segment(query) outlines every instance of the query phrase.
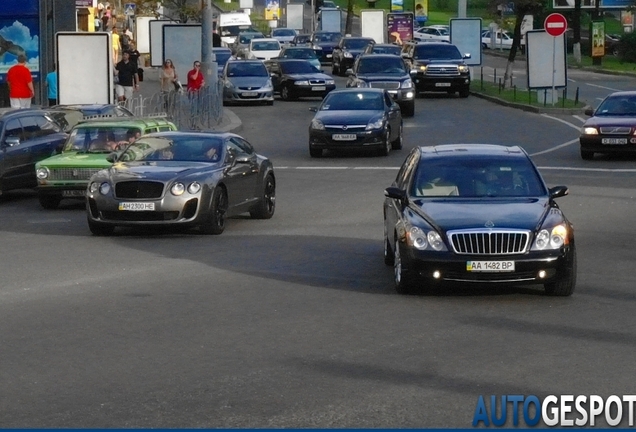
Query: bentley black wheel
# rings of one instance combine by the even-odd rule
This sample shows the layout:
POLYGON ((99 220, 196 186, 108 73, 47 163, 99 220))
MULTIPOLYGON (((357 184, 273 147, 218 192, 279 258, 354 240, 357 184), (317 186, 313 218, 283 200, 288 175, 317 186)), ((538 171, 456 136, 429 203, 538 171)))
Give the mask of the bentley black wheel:
POLYGON ((210 235, 219 235, 225 230, 225 215, 227 210, 228 202, 227 194, 223 188, 217 187, 213 193, 212 202, 208 219, 201 227, 201 231, 205 234, 210 235))
POLYGON ((264 184, 263 195, 254 210, 250 211, 251 217, 255 219, 270 219, 274 215, 275 209, 275 181, 272 175, 270 173, 266 178, 264 184))

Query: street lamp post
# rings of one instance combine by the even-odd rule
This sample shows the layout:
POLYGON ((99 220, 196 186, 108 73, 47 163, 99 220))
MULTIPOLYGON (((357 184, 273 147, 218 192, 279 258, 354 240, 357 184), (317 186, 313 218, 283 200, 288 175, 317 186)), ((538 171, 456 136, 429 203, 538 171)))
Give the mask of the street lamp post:
POLYGON ((206 6, 202 12, 202 21, 201 60, 205 81, 208 85, 215 86, 218 80, 218 76, 216 59, 212 49, 213 47, 213 12, 211 4, 211 0, 207 0, 206 6))

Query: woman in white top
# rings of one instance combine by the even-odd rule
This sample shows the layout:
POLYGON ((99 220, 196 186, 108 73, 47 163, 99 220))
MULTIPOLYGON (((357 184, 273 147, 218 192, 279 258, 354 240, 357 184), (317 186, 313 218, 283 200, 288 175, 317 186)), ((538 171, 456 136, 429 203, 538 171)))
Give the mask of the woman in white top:
POLYGON ((174 83, 178 82, 178 78, 176 70, 171 60, 170 59, 166 59, 163 64, 160 78, 161 84, 161 92, 167 92, 171 91, 175 89, 174 83))

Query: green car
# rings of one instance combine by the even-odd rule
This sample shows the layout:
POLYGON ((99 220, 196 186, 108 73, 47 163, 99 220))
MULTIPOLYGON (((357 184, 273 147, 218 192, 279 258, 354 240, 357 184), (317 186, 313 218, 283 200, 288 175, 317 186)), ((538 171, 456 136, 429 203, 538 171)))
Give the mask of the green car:
POLYGON ((89 178, 95 173, 103 169, 109 168, 112 164, 106 159, 110 153, 119 151, 142 135, 154 132, 171 131, 176 131, 177 127, 171 122, 163 118, 130 118, 115 117, 111 118, 90 119, 81 122, 74 127, 64 145, 62 153, 41 161, 35 165, 36 175, 38 183, 37 189, 39 201, 44 209, 56 209, 63 198, 84 199, 89 178))

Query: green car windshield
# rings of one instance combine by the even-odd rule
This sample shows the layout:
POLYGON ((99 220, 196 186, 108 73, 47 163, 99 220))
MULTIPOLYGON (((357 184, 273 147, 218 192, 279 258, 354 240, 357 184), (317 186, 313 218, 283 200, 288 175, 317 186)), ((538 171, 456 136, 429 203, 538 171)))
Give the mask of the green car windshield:
POLYGON ((83 127, 74 129, 71 133, 65 144, 63 151, 68 152, 93 153, 108 153, 122 149, 141 135, 141 130, 137 128, 119 127, 96 126, 94 127, 83 127))
POLYGON ((210 162, 215 163, 221 161, 223 143, 220 138, 208 137, 147 137, 132 143, 120 156, 118 161, 122 162, 145 161, 168 161, 191 162, 210 162))

